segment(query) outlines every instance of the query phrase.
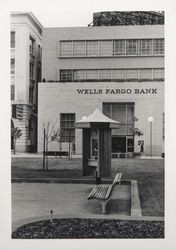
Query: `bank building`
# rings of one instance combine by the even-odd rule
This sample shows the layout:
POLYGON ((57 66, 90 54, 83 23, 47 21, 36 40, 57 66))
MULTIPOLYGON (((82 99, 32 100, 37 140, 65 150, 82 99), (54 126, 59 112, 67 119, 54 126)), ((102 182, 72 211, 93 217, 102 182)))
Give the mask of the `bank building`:
MULTIPOLYGON (((10 43, 10 70, 11 76, 10 80, 11 86, 11 131, 15 128, 19 128, 21 130, 22 134, 16 143, 16 150, 22 152, 37 152, 37 108, 38 82, 41 81, 41 66, 42 44, 42 31, 43 27, 36 17, 30 12, 19 12, 15 11, 11 13, 11 20, 10 43)), ((11 150, 14 150, 14 139, 11 132, 11 150)))
MULTIPOLYGON (((141 153, 146 155, 161 156, 164 152, 164 12, 121 12, 115 11, 113 12, 99 12, 93 14, 93 21, 86 27, 68 27, 44 28, 42 38, 43 43, 42 66, 42 82, 38 83, 38 152, 43 152, 43 127, 48 124, 55 130, 59 129, 60 133, 60 147, 64 150, 68 151, 70 146, 72 154, 76 154, 80 155, 82 152, 82 131, 75 127, 75 123, 85 117, 87 117, 97 109, 105 115, 114 120, 120 123, 119 129, 111 129, 112 157, 132 157, 141 153)), ((93 157, 94 152, 94 144, 96 137, 96 131, 90 137, 91 153, 93 157)), ((49 144, 49 150, 59 150, 58 142, 54 141, 49 144)))

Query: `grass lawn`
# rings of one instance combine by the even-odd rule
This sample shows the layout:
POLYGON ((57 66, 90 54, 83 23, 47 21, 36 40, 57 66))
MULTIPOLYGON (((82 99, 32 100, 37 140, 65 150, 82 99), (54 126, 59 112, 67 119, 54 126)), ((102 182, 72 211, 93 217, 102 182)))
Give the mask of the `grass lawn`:
MULTIPOLYGON (((159 159, 155 160, 147 159, 112 159, 112 177, 118 172, 123 172, 123 179, 127 179, 129 180, 133 179, 138 181, 140 200, 141 200, 142 214, 144 216, 164 216, 164 161, 159 159)), ((56 178, 82 178, 82 172, 81 159, 77 159, 69 160, 62 158, 56 158, 52 157, 54 158, 49 158, 49 171, 42 171, 42 158, 12 158, 12 178, 49 178, 47 177, 56 178)))

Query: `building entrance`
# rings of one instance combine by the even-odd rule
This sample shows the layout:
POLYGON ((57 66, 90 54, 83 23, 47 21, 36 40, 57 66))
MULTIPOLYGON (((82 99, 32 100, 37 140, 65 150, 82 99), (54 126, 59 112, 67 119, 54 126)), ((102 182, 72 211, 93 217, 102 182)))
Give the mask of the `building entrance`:
POLYGON ((134 103, 103 103, 103 111, 105 115, 111 118, 120 122, 120 128, 118 129, 112 129, 111 135, 112 137, 112 157, 126 157, 131 156, 134 151, 134 137, 133 133, 134 125, 134 103))
POLYGON ((134 140, 133 136, 112 136, 112 152, 113 156, 114 156, 121 153, 122 154, 124 154, 124 156, 128 156, 130 154, 128 153, 133 153, 134 151, 134 140))
POLYGON ((112 137, 112 153, 126 153, 126 137, 112 137))

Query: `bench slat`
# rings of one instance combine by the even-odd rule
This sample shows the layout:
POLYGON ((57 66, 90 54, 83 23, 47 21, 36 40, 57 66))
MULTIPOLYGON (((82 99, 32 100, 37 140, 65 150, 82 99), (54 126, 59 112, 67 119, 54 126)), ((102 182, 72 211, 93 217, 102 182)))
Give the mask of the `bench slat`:
POLYGON ((94 187, 88 197, 88 199, 90 199, 94 197, 94 195, 97 191, 98 185, 94 186, 94 187))
POLYGON ((120 184, 122 176, 122 173, 117 173, 114 178, 113 183, 110 185, 98 185, 94 186, 94 187, 90 193, 88 197, 88 199, 96 199, 101 200, 102 204, 102 212, 105 213, 106 211, 106 203, 107 201, 110 197, 114 188, 117 183, 120 184))
POLYGON ((112 191, 114 187, 113 183, 111 186, 110 185, 105 196, 105 200, 108 199, 111 194, 112 191))
POLYGON ((119 182, 120 182, 122 175, 122 173, 117 173, 114 179, 113 183, 114 185, 119 182))
POLYGON ((108 190, 109 186, 105 185, 96 185, 93 189, 91 193, 89 194, 88 199, 94 199, 92 198, 101 199, 105 199, 106 194, 108 190))
POLYGON ((106 195, 107 189, 108 191, 108 186, 102 186, 100 190, 100 192, 98 198, 100 199, 104 199, 106 195))

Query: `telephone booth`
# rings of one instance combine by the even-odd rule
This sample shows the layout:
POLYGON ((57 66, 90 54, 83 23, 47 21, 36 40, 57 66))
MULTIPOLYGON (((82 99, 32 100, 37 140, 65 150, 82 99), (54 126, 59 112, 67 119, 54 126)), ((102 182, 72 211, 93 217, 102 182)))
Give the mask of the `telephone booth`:
POLYGON ((96 183, 100 183, 102 177, 111 177, 111 128, 119 128, 119 122, 113 120, 106 116, 101 112, 97 108, 92 114, 87 117, 83 117, 81 120, 76 122, 76 128, 81 128, 83 132, 82 141, 82 160, 83 176, 96 175, 96 183))

